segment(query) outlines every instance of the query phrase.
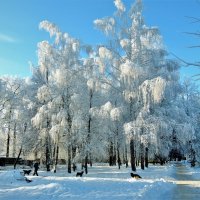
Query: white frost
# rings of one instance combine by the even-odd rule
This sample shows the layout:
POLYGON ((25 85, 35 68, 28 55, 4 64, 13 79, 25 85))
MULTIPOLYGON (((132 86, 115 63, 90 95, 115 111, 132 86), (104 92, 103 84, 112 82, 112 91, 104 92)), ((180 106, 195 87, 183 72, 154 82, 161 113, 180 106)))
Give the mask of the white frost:
POLYGON ((112 58, 112 54, 111 51, 104 47, 100 47, 99 50, 99 56, 102 58, 106 58, 111 59, 112 58))
POLYGON ((115 0, 114 3, 116 7, 119 11, 124 12, 126 11, 126 9, 122 1, 120 0, 115 0))

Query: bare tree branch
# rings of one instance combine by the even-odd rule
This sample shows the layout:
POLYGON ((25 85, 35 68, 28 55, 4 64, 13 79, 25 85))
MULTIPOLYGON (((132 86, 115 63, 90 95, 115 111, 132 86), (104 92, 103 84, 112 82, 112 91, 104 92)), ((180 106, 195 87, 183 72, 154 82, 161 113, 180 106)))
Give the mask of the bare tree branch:
POLYGON ((200 33, 198 32, 183 32, 186 34, 194 35, 199 37, 200 35, 200 33))
POLYGON ((188 62, 182 59, 173 53, 172 52, 170 53, 180 61, 185 64, 186 67, 191 66, 195 66, 200 67, 200 63, 198 62, 194 63, 188 62))
POLYGON ((200 22, 200 18, 193 17, 187 16, 184 17, 194 20, 190 23, 199 23, 200 22))
POLYGON ((190 46, 187 48, 200 48, 200 45, 195 45, 197 46, 190 46))

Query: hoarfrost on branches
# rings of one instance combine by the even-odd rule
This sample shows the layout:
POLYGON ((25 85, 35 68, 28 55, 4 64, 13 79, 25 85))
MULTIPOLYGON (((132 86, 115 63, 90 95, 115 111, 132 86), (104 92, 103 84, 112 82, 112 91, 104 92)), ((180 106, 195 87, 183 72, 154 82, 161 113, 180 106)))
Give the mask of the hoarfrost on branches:
POLYGON ((121 12, 125 12, 126 9, 122 1, 120 0, 115 0, 114 3, 117 9, 121 12))
POLYGON ((151 100, 153 100, 154 103, 159 103, 163 100, 164 96, 165 93, 164 93, 166 85, 166 81, 161 77, 158 77, 151 80, 147 80, 142 84, 140 88, 142 92, 143 102, 144 100, 144 105, 147 106, 151 104, 151 100))
POLYGON ((115 121, 120 120, 121 112, 120 108, 113 108, 110 113, 111 117, 112 120, 115 121))
POLYGON ((45 85, 44 85, 38 89, 37 97, 39 100, 40 101, 46 101, 47 102, 48 101, 50 97, 50 93, 49 88, 45 85))
POLYGON ((111 51, 104 47, 100 47, 99 50, 99 54, 101 58, 103 58, 112 59, 112 55, 111 51))
POLYGON ((120 44, 123 49, 127 49, 127 46, 128 48, 130 44, 130 40, 128 39, 122 39, 121 41, 120 39, 120 44))
POLYGON ((56 36, 55 42, 57 45, 60 41, 62 37, 62 36, 61 32, 60 32, 58 27, 53 23, 50 22, 46 20, 45 20, 41 22, 40 21, 39 28, 42 29, 43 29, 50 33, 51 38, 52 36, 56 36))
POLYGON ((107 35, 111 34, 110 33, 110 32, 114 32, 114 28, 113 30, 115 22, 114 18, 110 17, 111 18, 96 19, 94 22, 95 26, 101 30, 107 35))

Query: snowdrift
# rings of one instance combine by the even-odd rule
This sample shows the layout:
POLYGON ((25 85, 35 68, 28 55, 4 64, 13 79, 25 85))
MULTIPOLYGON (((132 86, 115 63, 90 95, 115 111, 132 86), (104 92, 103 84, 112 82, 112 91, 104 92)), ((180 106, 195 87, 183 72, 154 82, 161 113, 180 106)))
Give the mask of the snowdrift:
POLYGON ((26 182, 26 176, 25 178, 24 174, 22 170, 8 170, 10 171, 5 171, 0 173, 0 178, 1 182, 5 184, 6 185, 7 185, 19 182, 19 181, 23 181, 26 182))

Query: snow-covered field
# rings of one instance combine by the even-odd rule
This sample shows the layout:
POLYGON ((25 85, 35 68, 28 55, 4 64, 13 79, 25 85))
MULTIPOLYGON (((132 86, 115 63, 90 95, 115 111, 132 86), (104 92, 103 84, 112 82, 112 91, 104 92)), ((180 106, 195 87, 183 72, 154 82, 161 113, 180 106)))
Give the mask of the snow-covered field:
POLYGON ((150 167, 143 171, 138 168, 137 173, 141 175, 143 179, 137 180, 130 177, 130 168, 123 167, 119 170, 115 167, 110 167, 107 165, 95 165, 89 169, 89 172, 86 176, 84 173, 83 177, 76 177, 76 173, 68 174, 66 171, 66 166, 59 168, 56 174, 52 172, 39 171, 39 176, 26 176, 33 181, 30 184, 23 180, 15 180, 20 179, 19 171, 14 172, 13 170, 0 168, 0 200, 34 200, 38 199, 43 200, 58 200, 75 199, 73 200, 84 199, 90 200, 99 199, 107 200, 113 199, 118 200, 141 199, 160 199, 164 200, 166 195, 176 187, 173 181, 174 168, 172 164, 164 166, 156 166, 150 165, 150 167))

